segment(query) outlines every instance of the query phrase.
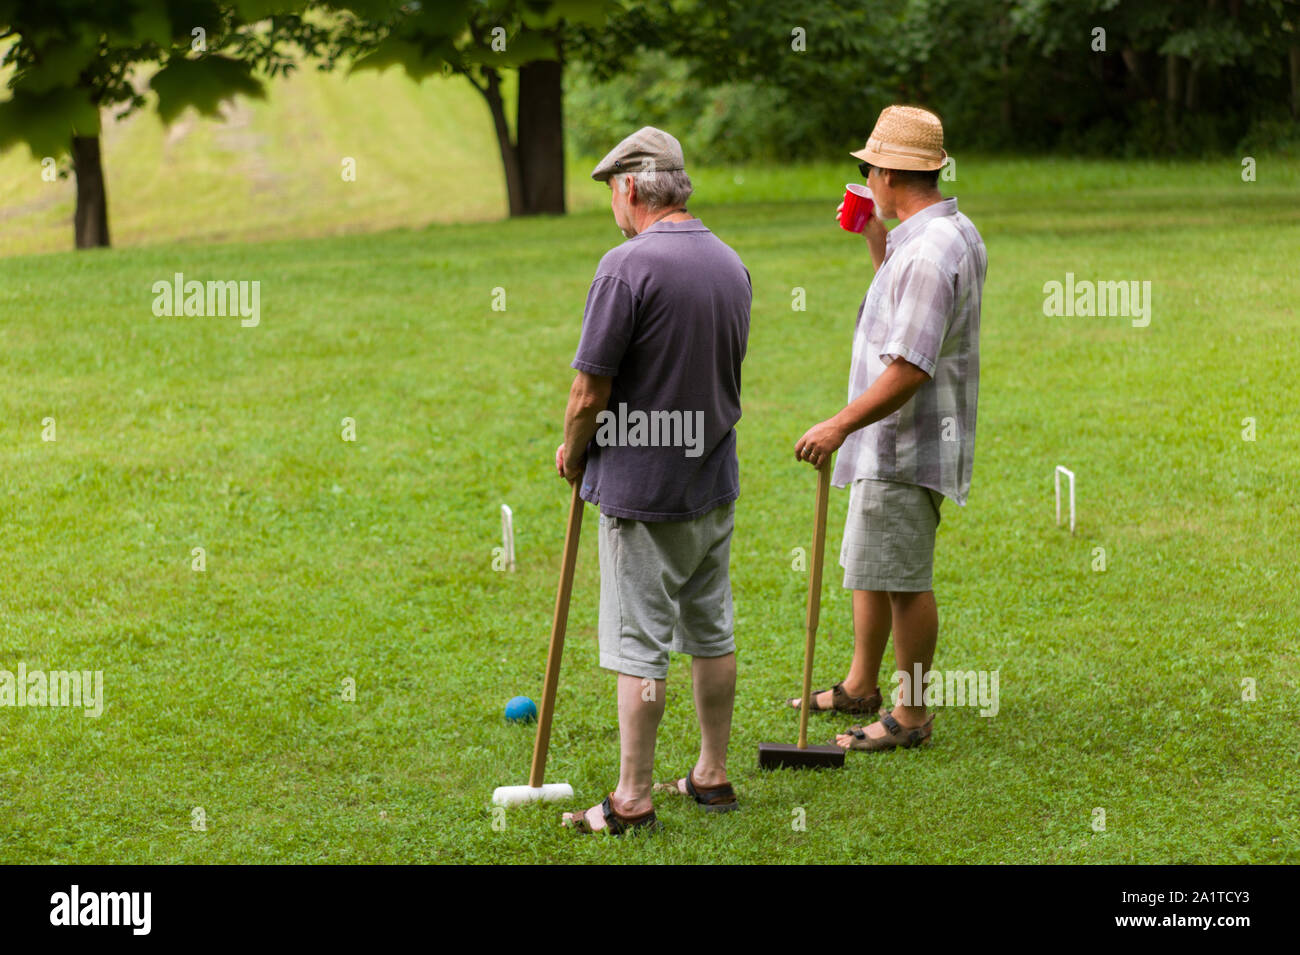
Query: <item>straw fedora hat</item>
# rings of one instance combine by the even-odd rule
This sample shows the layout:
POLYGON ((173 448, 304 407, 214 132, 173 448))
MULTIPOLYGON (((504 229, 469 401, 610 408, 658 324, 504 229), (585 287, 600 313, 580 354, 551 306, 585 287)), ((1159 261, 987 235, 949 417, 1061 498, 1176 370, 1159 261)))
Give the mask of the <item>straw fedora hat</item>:
POLYGON ((933 113, 916 106, 888 106, 882 111, 863 149, 850 153, 855 157, 879 168, 905 170, 930 171, 941 168, 948 156, 943 148, 943 131, 940 119, 933 113))

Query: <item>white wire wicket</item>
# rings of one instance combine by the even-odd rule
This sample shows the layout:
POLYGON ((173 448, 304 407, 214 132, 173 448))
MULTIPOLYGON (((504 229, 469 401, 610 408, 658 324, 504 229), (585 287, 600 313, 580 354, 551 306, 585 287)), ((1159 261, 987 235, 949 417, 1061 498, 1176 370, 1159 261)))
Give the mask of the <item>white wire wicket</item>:
POLYGON ((1069 524, 1071 535, 1075 530, 1075 476, 1073 472, 1061 465, 1056 465, 1054 478, 1055 484, 1056 512, 1056 522, 1059 527, 1062 521, 1061 502, 1061 478, 1063 474, 1068 478, 1069 490, 1069 524))
POLYGON ((506 561, 506 569, 513 572, 516 568, 513 523, 513 514, 509 505, 501 505, 503 551, 506 561))

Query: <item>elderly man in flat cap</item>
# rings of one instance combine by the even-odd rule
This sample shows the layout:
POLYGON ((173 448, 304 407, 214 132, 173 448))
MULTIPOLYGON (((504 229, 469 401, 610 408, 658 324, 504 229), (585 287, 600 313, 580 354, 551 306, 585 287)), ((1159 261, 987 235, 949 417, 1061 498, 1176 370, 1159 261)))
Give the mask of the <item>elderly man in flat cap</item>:
POLYGON ((678 140, 661 130, 646 126, 620 143, 596 166, 591 178, 609 184, 613 218, 627 240, 604 255, 589 289, 565 420, 564 442, 556 451, 556 468, 570 483, 581 481, 581 498, 599 506, 600 605, 599 654, 601 666, 616 672, 621 755, 618 786, 597 806, 563 816, 563 823, 579 833, 657 828, 651 795, 655 789, 690 798, 709 812, 739 808, 725 769, 736 677, 729 551, 739 487, 735 426, 740 417, 741 364, 747 348, 752 293, 749 274, 739 257, 685 208, 692 189, 678 140), (657 731, 663 712, 670 650, 691 655, 693 694, 701 735, 699 758, 683 777, 656 787, 652 778, 657 731))
POLYGON ((877 207, 863 234, 876 272, 857 315, 846 407, 811 428, 795 443, 796 458, 819 468, 839 449, 832 484, 852 487, 841 553, 845 588, 851 589, 855 639, 853 659, 846 679, 813 697, 809 708, 880 717, 836 737, 844 749, 872 752, 919 745, 931 739, 933 718, 925 712, 923 687, 937 644, 938 616, 932 585, 933 552, 943 498, 966 504, 972 473, 978 387, 980 306, 987 264, 986 249, 976 228, 938 188, 938 175, 946 160, 940 118, 922 108, 895 106, 884 109, 863 150, 855 152, 877 207), (892 709, 885 709, 877 675, 892 628, 900 698, 892 709), (897 218, 900 223, 888 233, 881 220, 897 218))

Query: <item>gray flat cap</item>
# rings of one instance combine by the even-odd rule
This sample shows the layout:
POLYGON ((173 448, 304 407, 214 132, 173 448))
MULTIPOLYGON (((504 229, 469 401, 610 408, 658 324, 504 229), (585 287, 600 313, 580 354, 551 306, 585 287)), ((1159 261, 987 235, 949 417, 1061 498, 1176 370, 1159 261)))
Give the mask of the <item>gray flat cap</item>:
POLYGON ((610 151, 597 165, 590 176, 595 180, 603 183, 614 175, 652 169, 656 171, 684 170, 684 157, 680 143, 675 137, 657 128, 646 126, 627 137, 610 151))

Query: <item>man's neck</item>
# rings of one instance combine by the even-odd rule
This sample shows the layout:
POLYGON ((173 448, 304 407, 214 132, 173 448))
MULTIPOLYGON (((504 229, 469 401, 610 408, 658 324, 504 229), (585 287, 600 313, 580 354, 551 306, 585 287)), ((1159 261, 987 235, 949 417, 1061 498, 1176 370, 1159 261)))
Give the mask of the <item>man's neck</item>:
POLYGON ((663 221, 674 222, 684 221, 693 218, 683 207, 675 207, 671 210, 657 209, 652 211, 647 210, 643 216, 639 217, 637 223, 637 235, 645 231, 657 222, 663 221))
POLYGON ((900 202, 896 208, 900 224, 915 214, 936 203, 941 202, 944 198, 940 192, 936 190, 914 197, 909 197, 906 202, 900 202))

